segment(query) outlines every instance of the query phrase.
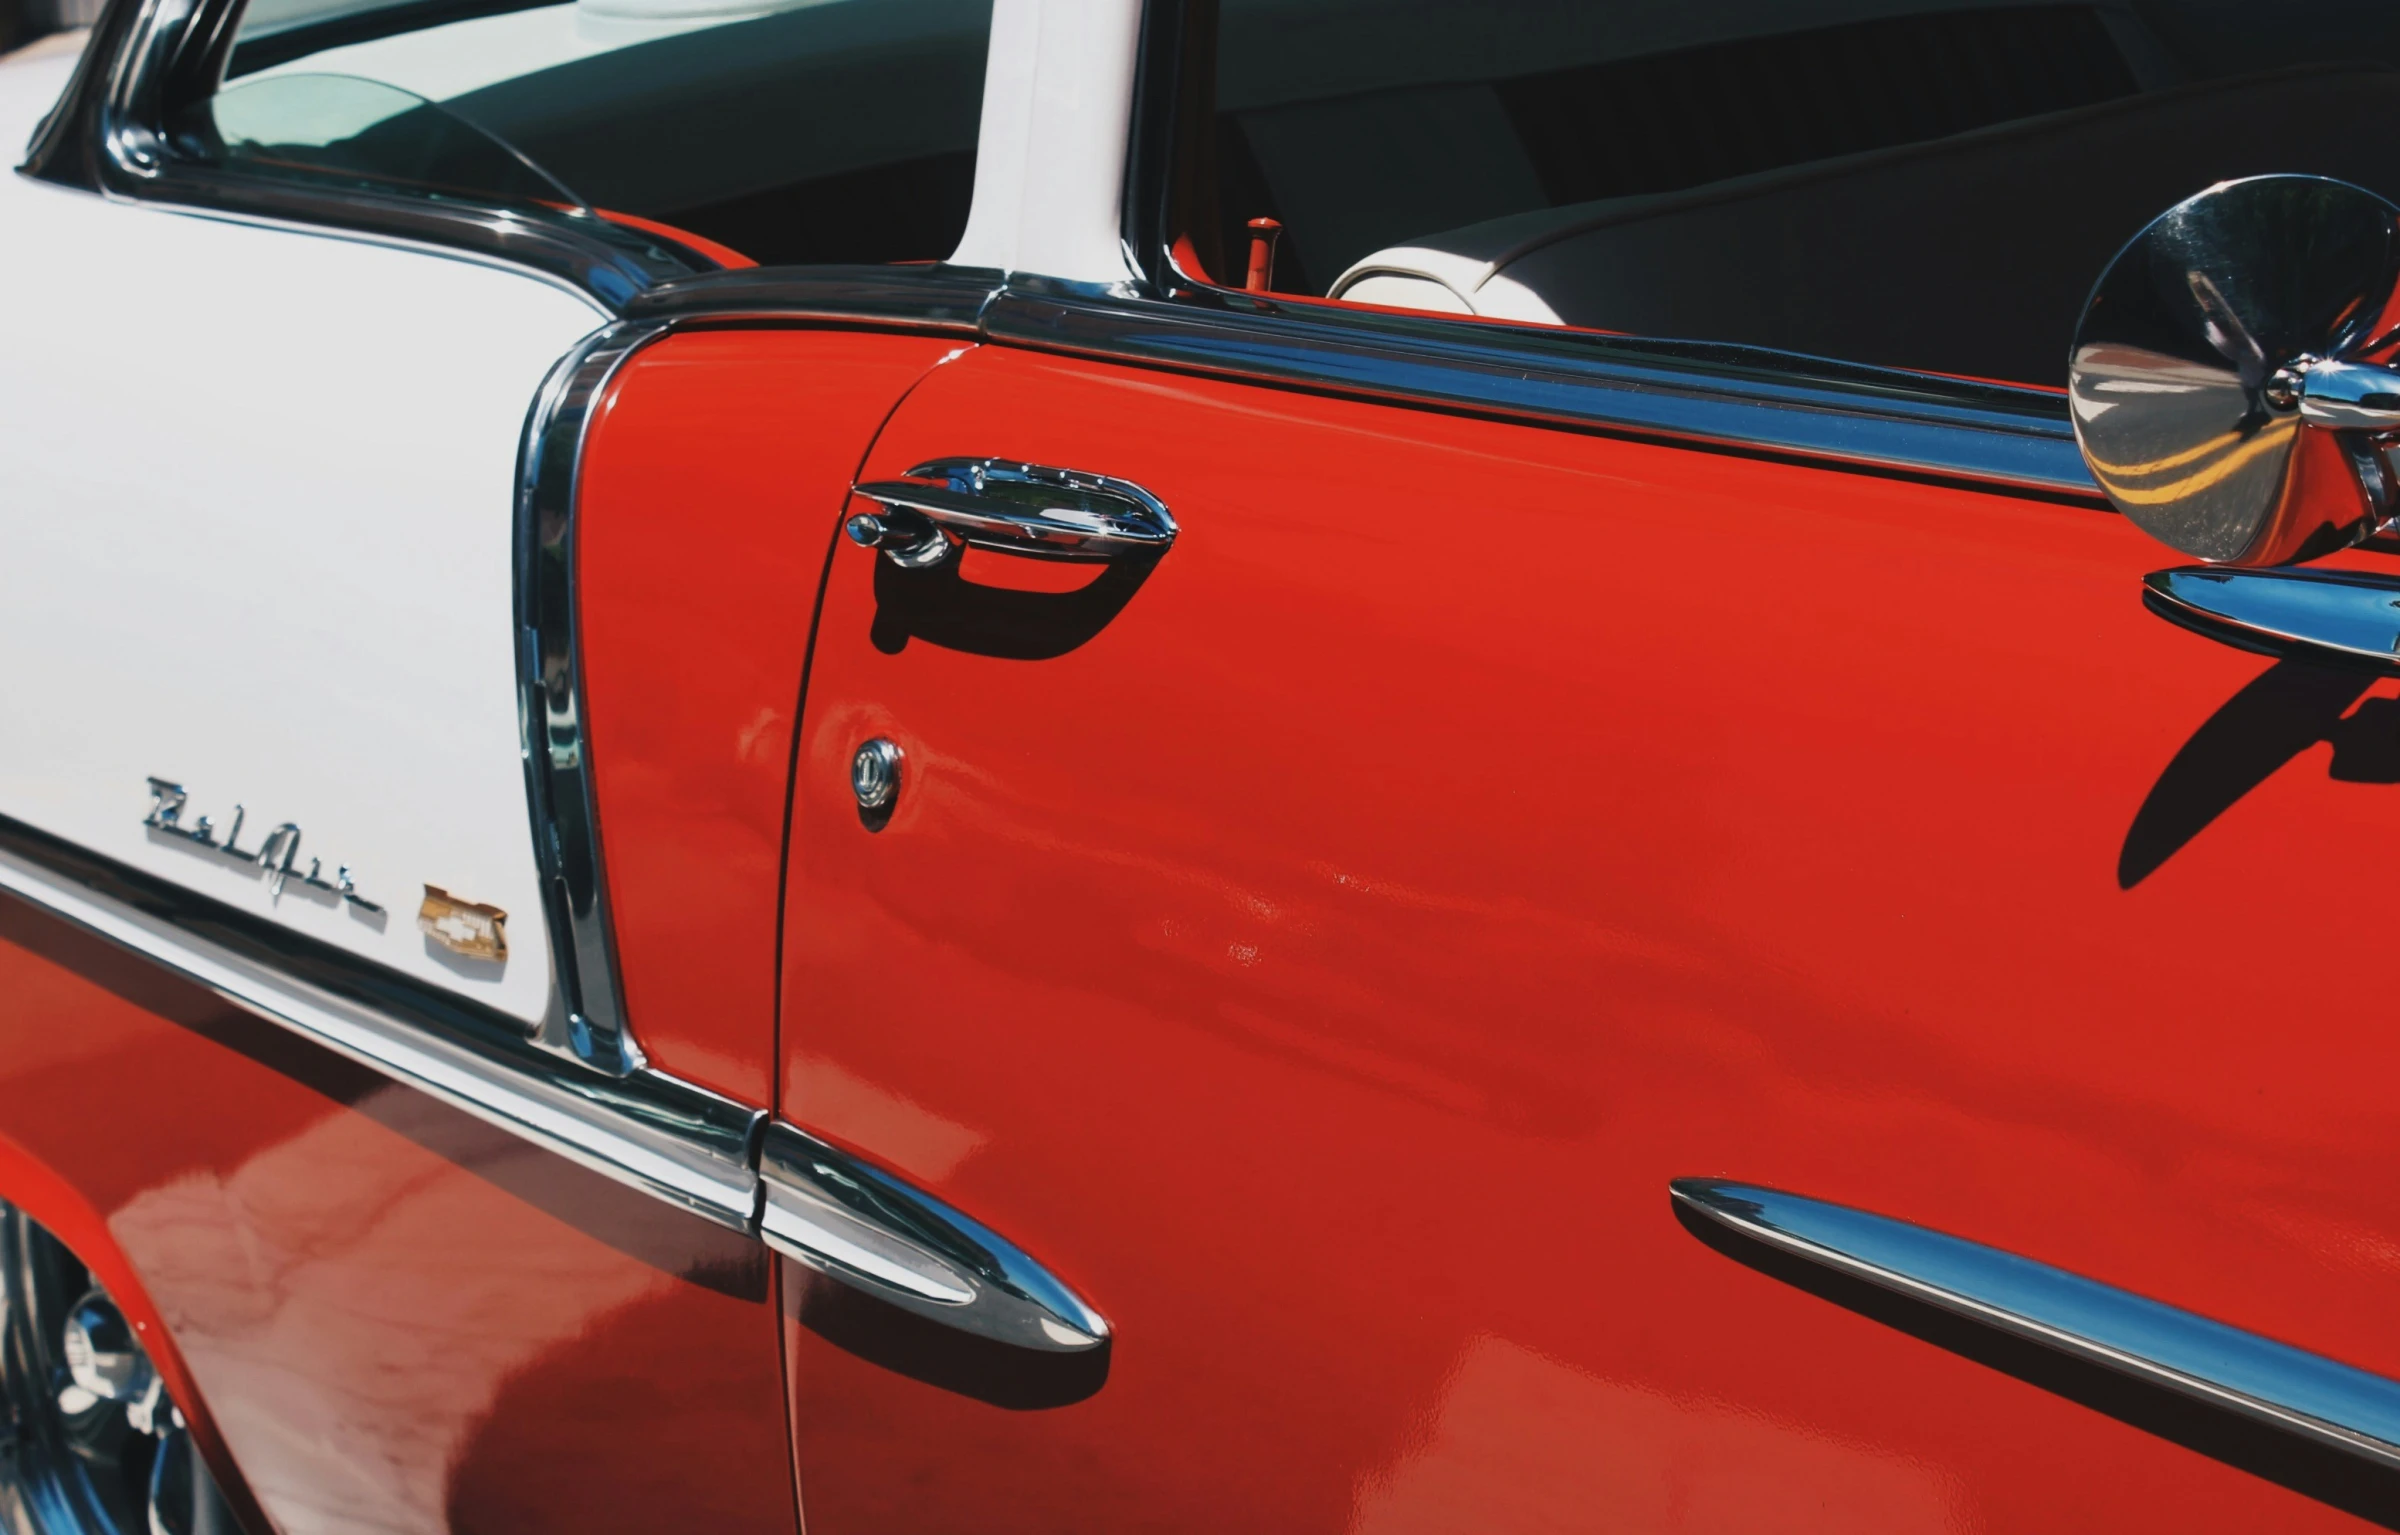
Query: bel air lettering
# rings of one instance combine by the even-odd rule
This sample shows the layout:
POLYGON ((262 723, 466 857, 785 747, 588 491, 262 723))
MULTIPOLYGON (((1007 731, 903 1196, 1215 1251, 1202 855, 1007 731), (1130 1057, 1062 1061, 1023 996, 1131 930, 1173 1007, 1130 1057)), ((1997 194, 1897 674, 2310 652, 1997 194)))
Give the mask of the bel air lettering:
POLYGON ((246 812, 241 804, 234 806, 232 823, 219 843, 211 816, 201 814, 187 827, 180 819, 189 799, 184 786, 155 776, 146 779, 154 803, 143 821, 144 827, 255 865, 265 871, 271 895, 280 896, 287 880, 295 879, 302 884, 327 893, 368 912, 381 913, 384 908, 358 894, 350 867, 338 864, 333 880, 322 878, 321 861, 312 857, 304 873, 296 867, 302 833, 297 823, 283 822, 268 831, 254 852, 237 845, 246 812))

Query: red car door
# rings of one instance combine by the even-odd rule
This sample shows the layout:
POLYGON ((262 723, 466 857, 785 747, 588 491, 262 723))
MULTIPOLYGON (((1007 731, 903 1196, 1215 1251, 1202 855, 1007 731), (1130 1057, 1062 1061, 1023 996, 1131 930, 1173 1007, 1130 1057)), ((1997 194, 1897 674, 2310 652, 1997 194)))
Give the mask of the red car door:
POLYGON ((811 1530, 2330 1529, 2390 1504, 2374 1473, 2246 1436, 2238 1421, 1781 1264, 1677 1213, 1670 1181, 1709 1176, 1772 1186, 1966 1238, 2381 1374, 2400 1373, 2389 1284, 2400 1237, 2380 974, 2333 947, 2382 898, 2399 816, 2388 685, 2211 645, 2144 612, 2139 580, 2166 552, 2096 504, 1502 421, 988 344, 932 372, 882 430, 862 478, 985 454, 1121 478, 1162 500, 1178 530, 1166 551, 1079 566, 974 546, 930 571, 835 542, 798 741, 783 936, 783 1115, 1005 1233, 1106 1316, 1106 1349, 1065 1355, 994 1346, 786 1268, 790 1367, 804 1507, 811 1530), (862 812, 852 764, 868 742, 897 748, 897 799, 862 812))

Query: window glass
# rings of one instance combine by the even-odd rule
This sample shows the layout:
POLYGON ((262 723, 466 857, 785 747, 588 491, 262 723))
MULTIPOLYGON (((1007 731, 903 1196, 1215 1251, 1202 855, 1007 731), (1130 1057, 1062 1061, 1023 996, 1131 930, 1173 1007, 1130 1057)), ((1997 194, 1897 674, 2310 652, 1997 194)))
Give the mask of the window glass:
POLYGON ((933 260, 946 256, 964 229, 972 181, 991 0, 810 0, 726 5, 725 0, 582 0, 529 6, 501 0, 417 0, 370 6, 342 0, 253 0, 242 19, 224 86, 177 134, 185 152, 271 174, 594 213, 720 246, 761 264, 933 260))
POLYGON ((2400 7, 2382 0, 2124 0, 2003 6, 1922 0, 1221 0, 1211 106, 1184 145, 1181 258, 1236 286, 1244 283, 1253 218, 1280 221, 1273 287, 1360 302, 1656 336, 1733 342, 1934 372, 2057 386, 2080 305, 2111 255, 2154 215, 2220 179, 2281 171, 2331 175, 2400 199, 2400 151, 2389 129, 2400 102, 2400 7))
POLYGON ((409 91, 353 76, 298 73, 265 76, 237 83, 222 92, 186 127, 185 142, 207 159, 243 162, 256 168, 361 184, 403 186, 430 194, 566 209, 580 206, 573 193, 496 138, 409 91))

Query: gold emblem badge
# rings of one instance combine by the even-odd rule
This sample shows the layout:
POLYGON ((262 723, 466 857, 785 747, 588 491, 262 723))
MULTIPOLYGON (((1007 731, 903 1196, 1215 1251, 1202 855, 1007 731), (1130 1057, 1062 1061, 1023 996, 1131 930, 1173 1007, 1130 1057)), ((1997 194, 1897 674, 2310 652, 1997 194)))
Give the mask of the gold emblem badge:
POLYGON ((460 900, 441 888, 427 884, 418 916, 418 928, 435 942, 456 953, 474 958, 503 962, 506 958, 505 923, 507 912, 493 906, 460 900))

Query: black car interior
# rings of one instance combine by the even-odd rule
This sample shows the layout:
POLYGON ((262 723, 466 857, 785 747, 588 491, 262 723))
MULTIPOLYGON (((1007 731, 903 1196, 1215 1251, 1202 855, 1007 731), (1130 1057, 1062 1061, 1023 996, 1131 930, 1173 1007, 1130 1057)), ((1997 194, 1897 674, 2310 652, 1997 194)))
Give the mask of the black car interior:
POLYGON ((1279 221, 1274 288, 1337 297, 1351 268, 1395 254, 1395 270, 1480 271, 1506 275, 1567 326, 1755 346, 1911 369, 2055 387, 2080 307, 2108 258, 2157 213, 2218 180, 2279 171, 2333 176, 2400 198, 2400 166, 2387 129, 2400 100, 2400 9, 2378 0, 2146 0, 2001 6, 1865 0, 1480 4, 1459 0, 1222 0, 1213 107, 1183 144, 1187 255, 1214 280, 1240 286, 1250 219, 1279 221))

